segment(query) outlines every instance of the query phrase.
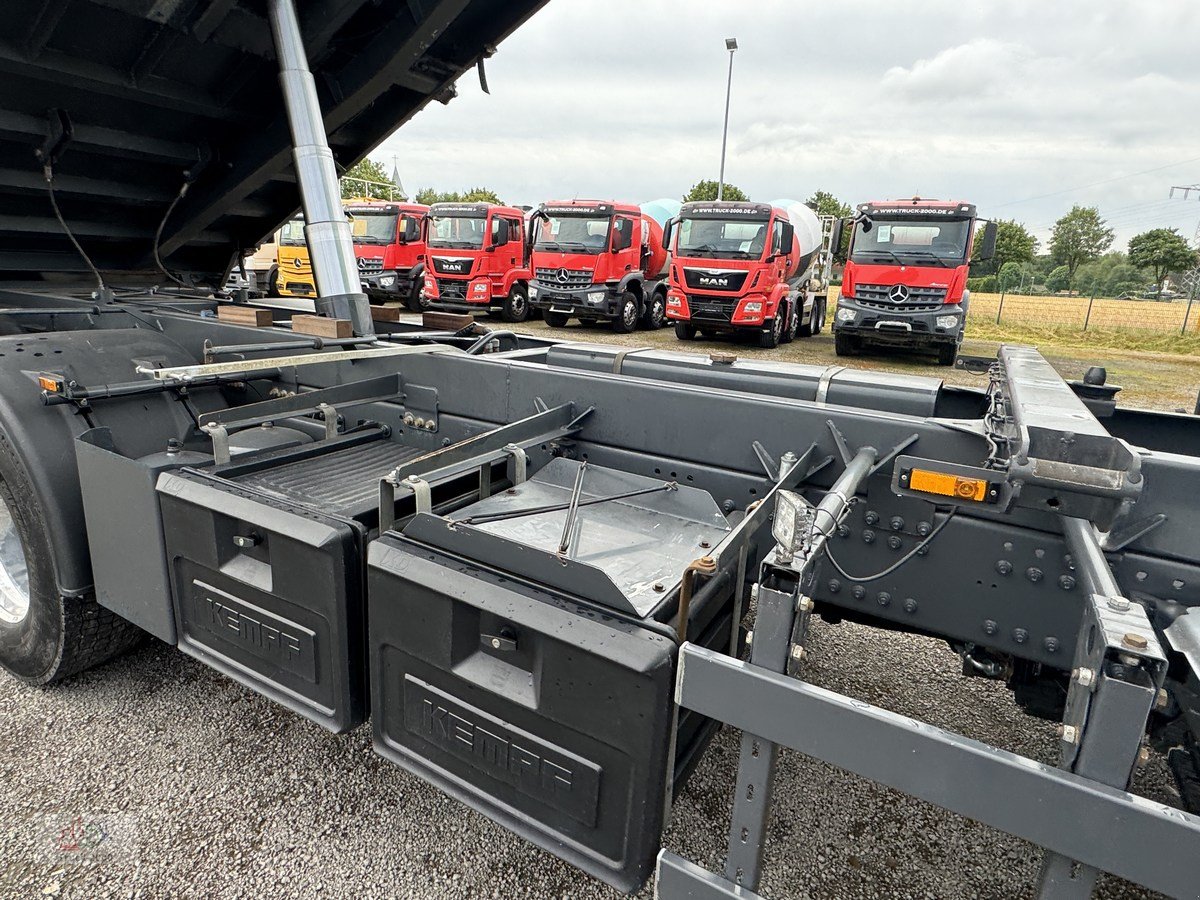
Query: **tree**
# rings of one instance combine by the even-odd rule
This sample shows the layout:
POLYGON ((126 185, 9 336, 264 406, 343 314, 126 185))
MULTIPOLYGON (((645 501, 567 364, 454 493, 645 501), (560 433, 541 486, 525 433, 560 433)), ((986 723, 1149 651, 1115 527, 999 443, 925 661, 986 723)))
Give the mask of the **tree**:
MULTIPOLYGON (((702 201, 713 201, 717 199, 718 185, 716 181, 710 180, 702 180, 693 185, 689 192, 683 196, 683 202, 702 201)), ((738 187, 729 183, 724 183, 723 199, 731 201, 746 201, 750 198, 738 187)))
MULTIPOLYGON (((1012 220, 998 220, 997 225, 997 236, 995 252, 991 259, 971 263, 971 275, 997 274, 1007 262, 1027 263, 1033 260, 1037 246, 1037 240, 1022 224, 1012 220)), ((976 259, 981 252, 984 228, 980 226, 977 230, 974 241, 972 256, 976 259)))
POLYGON ((1095 207, 1074 206, 1070 211, 1058 220, 1054 226, 1050 243, 1050 253, 1055 262, 1067 268, 1067 281, 1065 287, 1069 289, 1076 271, 1080 264, 1096 258, 1108 250, 1112 243, 1114 234, 1104 221, 1095 207))
POLYGON ((1129 242, 1129 260, 1133 265, 1152 270, 1155 284, 1161 288, 1168 274, 1192 268, 1197 263, 1197 254, 1188 245, 1186 239, 1173 228, 1156 228, 1135 236, 1129 242))
POLYGON ((1068 289, 1070 284, 1071 274, 1068 265, 1060 265, 1049 273, 1046 280, 1046 287, 1052 292, 1056 293, 1068 289))
POLYGON ((806 204, 815 211, 818 216, 831 216, 837 218, 849 217, 852 213, 851 206, 842 202, 829 192, 819 190, 807 199, 806 204))
POLYGON ((1009 291, 1019 286, 1022 280, 1023 268, 1022 263, 1014 260, 1006 261, 1000 268, 997 277, 997 284, 1000 291, 1009 291))
POLYGON ((364 197, 376 199, 402 199, 397 195, 396 186, 381 164, 369 158, 365 158, 344 172, 341 182, 341 198, 346 199, 364 197))
POLYGON ((504 203, 493 190, 483 187, 475 187, 462 192, 440 192, 431 187, 421 188, 416 194, 414 202, 425 205, 443 202, 458 202, 469 203, 482 202, 500 205, 504 203))

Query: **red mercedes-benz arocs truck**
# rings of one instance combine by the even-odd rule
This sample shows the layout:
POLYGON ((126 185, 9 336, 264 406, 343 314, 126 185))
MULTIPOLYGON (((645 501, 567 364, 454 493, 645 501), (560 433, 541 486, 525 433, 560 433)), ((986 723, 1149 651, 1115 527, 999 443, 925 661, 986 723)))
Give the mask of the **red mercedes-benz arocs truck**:
POLYGON ((753 202, 703 201, 684 204, 678 217, 667 224, 665 243, 673 252, 666 315, 674 321, 678 339, 693 340, 699 330, 710 333, 754 330, 761 347, 770 348, 792 340, 798 332, 806 336, 821 332, 825 315, 825 299, 816 292, 821 280, 816 270, 822 235, 820 220, 810 208, 796 201, 780 200, 770 204, 753 202))
POLYGON ((517 324, 529 316, 529 284, 531 277, 528 246, 525 240, 525 219, 522 209, 480 202, 476 203, 438 203, 430 207, 425 222, 424 238, 429 256, 423 279, 422 307, 460 312, 498 312, 505 321, 517 324))
MULTIPOLYGON (((833 328, 836 353, 843 357, 870 346, 935 352, 939 365, 953 366, 963 337, 969 297, 966 284, 978 219, 975 205, 960 201, 943 201, 915 197, 905 200, 877 201, 860 204, 853 218, 837 222, 830 246, 839 247, 844 227, 853 227, 833 328)), ((992 257, 995 249, 996 223, 986 222, 978 261, 992 257)))
POLYGON ((662 241, 662 225, 679 207, 677 201, 662 200, 640 205, 609 201, 573 200, 545 202, 532 214, 529 225, 533 275, 530 285, 530 305, 543 311, 546 322, 553 327, 562 327, 574 316, 585 324, 608 319, 616 332, 629 333, 639 325, 653 330, 663 325, 666 299, 666 275, 669 258, 662 241))
POLYGON ((429 207, 419 204, 364 200, 345 202, 344 207, 350 221, 356 259, 363 290, 371 301, 378 304, 397 299, 414 311, 419 311, 426 249, 421 236, 421 225, 429 207))

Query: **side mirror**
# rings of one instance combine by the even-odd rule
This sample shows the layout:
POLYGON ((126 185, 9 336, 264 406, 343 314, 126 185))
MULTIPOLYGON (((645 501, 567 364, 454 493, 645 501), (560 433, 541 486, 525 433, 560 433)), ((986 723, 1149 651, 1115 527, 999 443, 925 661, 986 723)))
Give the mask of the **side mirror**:
POLYGON ((838 218, 833 223, 830 238, 830 252, 833 259, 844 263, 846 256, 842 251, 842 242, 848 220, 844 218, 838 218))
POLYGON ((419 241, 421 232, 421 222, 413 217, 406 217, 404 220, 404 226, 400 236, 400 243, 405 244, 419 241))
POLYGON ((998 231, 997 223, 993 221, 989 221, 985 225, 982 242, 979 254, 974 257, 974 261, 984 261, 992 258, 995 254, 998 231))
POLYGON ((662 244, 665 249, 670 251, 672 234, 677 219, 673 217, 666 220, 663 225, 662 240, 662 244))
POLYGON ((778 255, 786 256, 790 254, 794 241, 794 226, 791 222, 785 221, 782 225, 780 237, 780 245, 776 251, 778 255))

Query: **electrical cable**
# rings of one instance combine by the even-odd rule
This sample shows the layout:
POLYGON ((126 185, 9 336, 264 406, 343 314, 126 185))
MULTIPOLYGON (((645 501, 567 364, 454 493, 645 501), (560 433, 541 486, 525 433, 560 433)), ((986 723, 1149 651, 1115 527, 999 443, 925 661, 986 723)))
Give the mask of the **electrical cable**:
POLYGON ((160 271, 170 279, 185 288, 191 290, 194 286, 184 281, 167 270, 161 258, 160 249, 161 240, 165 225, 177 204, 187 193, 189 186, 189 182, 185 180, 176 196, 168 206, 156 230, 153 245, 153 258, 160 271))
POLYGON ((106 286, 100 272, 73 233, 69 227, 58 205, 53 184, 53 167, 48 162, 43 168, 43 174, 46 181, 49 198, 52 208, 57 220, 75 249, 86 264, 97 281, 99 291, 102 296, 106 291, 106 286))
POLYGON ((828 541, 825 545, 825 554, 838 573, 848 580, 855 582, 868 582, 877 580, 893 573, 913 558, 923 549, 929 546, 934 539, 940 534, 953 518, 958 508, 952 506, 945 519, 934 528, 931 533, 906 554, 894 563, 883 570, 869 576, 856 576, 849 573, 838 563, 831 553, 828 541))

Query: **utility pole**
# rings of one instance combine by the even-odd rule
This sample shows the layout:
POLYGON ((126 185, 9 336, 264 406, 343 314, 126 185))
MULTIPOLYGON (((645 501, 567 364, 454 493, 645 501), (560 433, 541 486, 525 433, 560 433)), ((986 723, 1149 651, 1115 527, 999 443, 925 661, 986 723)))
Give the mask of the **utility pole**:
POLYGON ((738 48, 737 38, 728 38, 724 41, 729 52, 729 62, 724 120, 722 139, 720 167, 717 196, 718 201, 723 199, 724 176, 731 91, 733 60, 734 54, 738 48))
MULTIPOLYGON (((1186 200, 1193 199, 1192 195, 1195 194, 1195 199, 1200 200, 1200 184, 1193 184, 1191 185, 1175 185, 1171 186, 1169 194, 1169 199, 1175 199, 1178 191, 1179 198, 1186 200)), ((1200 249, 1200 222, 1197 223, 1193 238, 1193 243, 1200 249)))

